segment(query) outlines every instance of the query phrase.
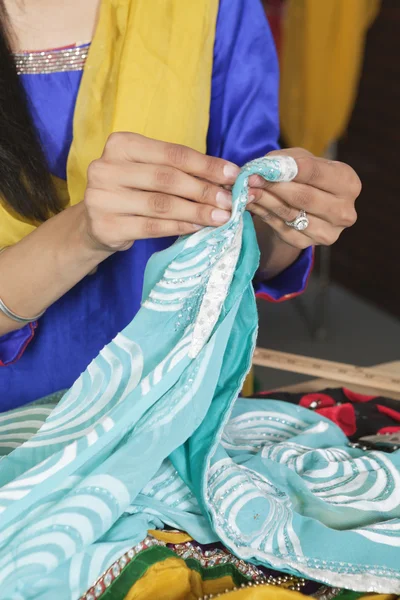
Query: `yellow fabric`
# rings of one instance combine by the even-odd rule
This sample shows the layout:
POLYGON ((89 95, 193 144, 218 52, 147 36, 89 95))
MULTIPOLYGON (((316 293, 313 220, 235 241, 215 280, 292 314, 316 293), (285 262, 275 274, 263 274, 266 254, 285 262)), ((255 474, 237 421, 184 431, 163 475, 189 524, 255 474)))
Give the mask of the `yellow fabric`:
POLYGON ((193 540, 194 539, 185 532, 175 531, 153 530, 149 530, 149 534, 158 540, 168 544, 182 544, 193 540))
POLYGON ((252 367, 247 376, 243 385, 242 392, 241 392, 243 397, 251 397, 254 393, 254 368, 252 367))
POLYGON ((323 155, 329 144, 339 138, 344 132, 349 120, 356 96, 363 54, 366 32, 379 10, 380 0, 289 0, 284 25, 281 64, 281 101, 280 106, 282 131, 286 143, 291 147, 299 146, 307 149, 317 155, 323 155))
MULTIPOLYGON (((181 0, 102 0, 98 23, 84 71, 74 115, 73 138, 67 166, 67 177, 69 197, 72 205, 81 201, 84 195, 87 169, 91 161, 101 156, 103 148, 110 133, 118 131, 136 132, 160 140, 183 144, 203 152, 206 148, 206 137, 208 128, 215 27, 219 0, 202 0, 198 3, 181 0)), ((0 207, 0 247, 12 245, 36 228, 7 210, 3 203, 0 207)))
MULTIPOLYGON (((157 598, 157 600, 197 600, 205 596, 223 594, 223 598, 227 600, 304 600, 306 596, 286 589, 264 586, 234 590, 235 585, 233 579, 229 576, 203 581, 200 574, 186 565, 185 561, 177 557, 164 560, 151 566, 146 572, 131 588, 124 600, 151 600, 157 598)), ((193 540, 186 532, 160 530, 152 530, 148 532, 155 538, 168 544, 178 544, 193 540)), ((397 596, 389 595, 366 595, 364 600, 394 600, 397 596)))
POLYGON ((227 589, 232 589, 234 585, 231 577, 227 576, 214 581, 210 581, 202 582, 201 576, 197 571, 189 569, 183 559, 177 558, 169 558, 161 562, 155 564, 149 568, 143 576, 135 583, 126 596, 124 600, 148 600, 152 599, 163 600, 197 600, 205 595, 221 593, 227 589))
MULTIPOLYGON (((0 248, 13 245, 19 241, 34 230, 36 226, 15 213, 10 209, 4 205, 0 198, 0 248)), ((69 200, 67 186, 66 182, 56 177, 53 177, 54 183, 58 194, 64 206, 68 206, 69 200)))
POLYGON ((364 596, 365 600, 394 600, 398 599, 398 596, 396 595, 391 595, 381 594, 383 595, 377 594, 366 594, 368 595, 364 596))
MULTIPOLYGON (((196 571, 190 569, 182 559, 176 558, 169 558, 151 566, 141 578, 130 589, 124 600, 198 600, 206 596, 213 597, 220 595, 227 600, 305 600, 307 596, 287 589, 263 585, 241 589, 235 589, 233 579, 229 576, 203 581, 200 574, 196 571)), ((394 600, 395 596, 391 595, 367 595, 364 600, 394 600)))
POLYGON ((298 600, 306 598, 304 595, 270 586, 262 586, 234 591, 224 594, 225 590, 233 590, 234 583, 231 577, 227 576, 212 580, 202 581, 200 574, 196 571, 190 569, 182 559, 174 558, 170 558, 155 564, 148 569, 143 577, 136 582, 125 597, 125 600, 197 600, 206 596, 221 594, 228 600, 298 600))

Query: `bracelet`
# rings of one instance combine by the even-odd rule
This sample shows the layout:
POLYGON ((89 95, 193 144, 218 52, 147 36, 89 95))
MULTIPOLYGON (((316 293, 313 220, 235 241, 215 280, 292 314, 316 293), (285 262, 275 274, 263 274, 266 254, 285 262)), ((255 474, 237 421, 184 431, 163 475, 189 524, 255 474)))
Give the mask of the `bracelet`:
POLYGON ((22 317, 18 315, 8 308, 5 304, 0 297, 0 311, 10 319, 20 324, 28 324, 32 322, 36 321, 41 317, 42 317, 45 312, 44 310, 39 314, 33 317, 29 318, 22 317))
MULTIPOLYGON (((36 321, 41 317, 42 317, 45 312, 44 310, 39 314, 31 318, 25 318, 18 315, 8 308, 0 297, 0 311, 10 319, 20 324, 28 324, 32 322, 36 321)), ((4 246, 6 247, 0 248, 0 254, 4 252, 9 246, 4 246)))

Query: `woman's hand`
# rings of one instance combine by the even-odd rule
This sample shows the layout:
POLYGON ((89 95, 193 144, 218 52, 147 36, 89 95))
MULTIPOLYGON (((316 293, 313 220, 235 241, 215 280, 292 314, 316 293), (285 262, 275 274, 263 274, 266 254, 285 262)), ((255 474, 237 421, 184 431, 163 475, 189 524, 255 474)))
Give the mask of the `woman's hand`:
POLYGON ((91 164, 88 171, 88 184, 84 200, 86 210, 88 239, 95 247, 115 251, 128 249, 135 240, 189 234, 205 226, 217 226, 229 221, 232 206, 231 193, 221 186, 232 186, 240 169, 233 164, 218 158, 214 158, 182 146, 153 140, 134 133, 115 133, 110 136, 101 158, 91 164))
POLYGON ((249 211, 267 223, 282 241, 296 249, 304 249, 312 245, 331 245, 336 241, 344 229, 353 225, 356 220, 355 202, 361 191, 361 183, 355 171, 349 165, 315 157, 306 150, 297 148, 272 152, 268 156, 287 154, 297 161, 298 175, 291 183, 269 183, 259 176, 251 176, 249 182, 249 197, 251 201, 248 206, 249 211), (308 227, 300 233, 285 223, 295 220, 301 210, 306 211, 309 222, 308 227))

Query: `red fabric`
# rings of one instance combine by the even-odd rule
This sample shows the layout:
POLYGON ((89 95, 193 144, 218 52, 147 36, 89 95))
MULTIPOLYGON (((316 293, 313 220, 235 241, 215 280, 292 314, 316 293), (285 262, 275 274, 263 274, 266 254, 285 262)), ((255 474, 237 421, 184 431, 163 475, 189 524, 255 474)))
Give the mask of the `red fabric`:
POLYGON ((311 405, 314 401, 318 403, 318 408, 334 407, 335 403, 334 399, 327 395, 322 393, 311 393, 313 394, 308 394, 302 397, 299 403, 301 407, 302 406, 309 409, 311 405))
POLYGON ((339 426, 345 434, 346 436, 350 436, 354 435, 357 429, 356 422, 356 418, 353 406, 349 404, 344 404, 340 405, 327 408, 317 409, 316 412, 329 419, 339 426))
POLYGON ((361 402, 368 402, 375 399, 378 396, 371 396, 359 394, 352 391, 346 388, 342 388, 343 390, 344 395, 352 402, 358 403, 361 402))
POLYGON ((400 431, 400 426, 389 426, 387 427, 382 428, 376 432, 378 433, 376 434, 383 434, 381 435, 387 434, 396 433, 400 431))
POLYGON ((279 55, 282 43, 282 23, 283 11, 285 0, 264 0, 264 5, 271 30, 274 39, 278 54, 279 55))
POLYGON ((30 332, 30 336, 29 337, 25 342, 14 362, 17 362, 21 357, 25 351, 30 342, 34 339, 35 332, 38 326, 38 322, 36 320, 35 322, 29 323, 30 332))
POLYGON ((272 303, 281 303, 288 300, 292 299, 303 294, 304 290, 303 288, 303 290, 290 294, 284 295, 283 297, 276 299, 264 292, 258 292, 255 294, 257 299, 258 298, 272 303))
POLYGON ((307 287, 312 273, 314 268, 315 260, 315 247, 313 247, 312 252, 312 261, 310 269, 305 283, 303 287, 300 291, 289 294, 286 294, 281 297, 277 299, 274 298, 268 294, 264 292, 258 292, 255 294, 257 298, 268 301, 272 303, 280 303, 294 298, 303 294, 307 287))
POLYGON ((357 442, 360 438, 381 434, 400 434, 400 406, 398 401, 378 396, 369 396, 355 393, 347 389, 339 388, 337 389, 325 389, 320 392, 307 394, 283 392, 256 394, 256 397, 270 396, 277 400, 289 402, 311 410, 335 423, 352 442, 357 442))
POLYGON ((377 404, 377 410, 381 413, 386 415, 393 419, 395 421, 400 422, 400 412, 394 410, 388 407, 381 405, 377 404))
POLYGON ((0 360, 0 367, 6 367, 14 364, 21 358, 25 351, 27 347, 33 339, 35 335, 35 332, 38 326, 38 322, 34 321, 36 322, 29 323, 27 327, 29 331, 28 331, 26 336, 22 340, 18 342, 17 348, 11 357, 10 357, 5 360, 0 360))

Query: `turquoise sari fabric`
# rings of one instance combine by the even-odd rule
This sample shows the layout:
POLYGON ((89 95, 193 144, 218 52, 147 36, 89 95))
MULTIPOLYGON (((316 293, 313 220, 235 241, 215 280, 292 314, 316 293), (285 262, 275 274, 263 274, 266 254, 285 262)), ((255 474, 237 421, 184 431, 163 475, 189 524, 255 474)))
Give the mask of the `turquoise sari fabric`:
POLYGON ((342 432, 333 423, 306 409, 276 401, 236 400, 252 359, 257 329, 257 315, 252 283, 259 257, 251 216, 245 212, 248 176, 258 172, 271 181, 288 181, 296 175, 295 161, 283 157, 260 159, 244 167, 233 189, 234 206, 230 223, 218 229, 206 229, 176 242, 171 248, 153 257, 147 267, 142 307, 135 320, 102 351, 67 393, 0 415, 0 585, 1 599, 77 600, 112 562, 145 537, 148 530, 167 525, 187 531, 200 542, 222 541, 231 551, 244 559, 339 586, 361 591, 400 592, 400 461, 398 453, 364 452, 351 448, 342 432))

